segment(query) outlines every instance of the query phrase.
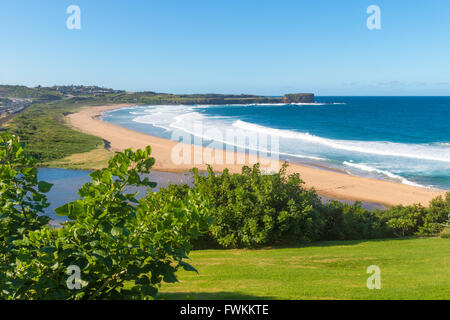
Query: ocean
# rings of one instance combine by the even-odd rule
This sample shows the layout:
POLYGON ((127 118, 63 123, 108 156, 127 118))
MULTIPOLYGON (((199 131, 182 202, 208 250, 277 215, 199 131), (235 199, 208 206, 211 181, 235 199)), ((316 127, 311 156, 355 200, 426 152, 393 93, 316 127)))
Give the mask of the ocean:
POLYGON ((182 132, 193 137, 203 137, 202 145, 211 145, 214 141, 231 145, 236 142, 226 139, 225 131, 232 129, 249 134, 262 133, 278 138, 279 147, 278 152, 281 159, 312 166, 323 167, 345 172, 349 174, 399 182, 406 184, 445 189, 450 190, 450 97, 316 97, 316 102, 311 104, 269 105, 244 105, 196 106, 178 105, 142 106, 110 111, 104 114, 103 120, 148 134, 175 140, 174 132, 182 132))

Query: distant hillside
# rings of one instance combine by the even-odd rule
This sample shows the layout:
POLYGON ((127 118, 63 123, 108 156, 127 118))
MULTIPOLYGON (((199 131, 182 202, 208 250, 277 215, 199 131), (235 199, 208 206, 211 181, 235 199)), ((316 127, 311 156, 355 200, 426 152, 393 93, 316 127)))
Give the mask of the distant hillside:
POLYGON ((163 93, 158 93, 150 91, 144 92, 126 92, 123 90, 117 90, 93 86, 74 85, 66 86, 40 87, 30 88, 24 86, 4 85, 0 85, 0 97, 7 98, 23 98, 32 99, 33 102, 48 102, 66 99, 74 99, 78 101, 88 100, 95 103, 125 103, 148 104, 242 104, 265 103, 307 103, 314 102, 314 94, 310 93, 306 93, 288 94, 283 97, 269 97, 253 95, 199 94, 182 95, 163 93))
POLYGON ((233 95, 211 94, 174 95, 174 94, 155 93, 143 92, 136 93, 126 93, 118 95, 113 95, 105 96, 110 102, 117 103, 155 104, 227 104, 245 104, 268 103, 309 103, 314 102, 314 94, 290 94, 283 97, 271 97, 251 95, 233 95))

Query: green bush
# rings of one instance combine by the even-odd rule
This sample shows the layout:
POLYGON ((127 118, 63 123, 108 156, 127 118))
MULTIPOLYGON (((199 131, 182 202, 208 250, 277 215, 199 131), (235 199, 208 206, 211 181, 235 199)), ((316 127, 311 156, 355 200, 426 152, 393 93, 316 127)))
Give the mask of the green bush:
POLYGON ((380 216, 381 220, 386 223, 393 236, 402 237, 415 235, 419 230, 420 226, 424 225, 426 214, 427 216, 427 209, 420 205, 404 206, 395 206, 383 212, 380 216))
POLYGON ((241 174, 230 174, 226 169, 222 174, 216 175, 210 167, 207 175, 200 174, 194 169, 194 183, 193 192, 204 195, 210 203, 215 220, 210 229, 210 243, 217 243, 223 247, 252 247, 273 244, 285 244, 294 242, 319 240, 320 232, 323 222, 317 209, 320 203, 320 199, 315 192, 305 190, 301 187, 303 183, 298 174, 286 175, 286 165, 282 168, 278 174, 270 175, 262 175, 258 165, 252 168, 243 167, 241 174))
POLYGON ((436 198, 431 201, 429 206, 427 215, 425 219, 425 223, 430 223, 428 224, 437 223, 441 223, 444 221, 450 220, 450 193, 447 193, 445 199, 440 196, 436 198))
POLYGON ((442 230, 440 234, 440 237, 443 238, 450 239, 450 228, 446 228, 442 230))
POLYGON ((440 197, 433 200, 428 208, 419 205, 397 206, 384 210, 366 210, 358 203, 351 205, 336 201, 322 203, 314 190, 305 190, 302 186, 303 182, 298 175, 287 176, 285 165, 278 174, 262 175, 257 164, 253 168, 244 167, 241 174, 231 174, 226 170, 217 176, 210 167, 207 174, 201 174, 194 169, 194 186, 171 186, 167 189, 159 191, 169 196, 184 197, 189 193, 202 195, 209 201, 211 214, 215 219, 207 235, 195 242, 196 248, 235 248, 277 245, 297 245, 303 242, 322 240, 353 240, 411 236, 416 235, 438 235, 450 212, 450 193, 445 200, 440 197))
POLYGON ((107 168, 91 173, 92 181, 84 185, 79 191, 80 199, 57 209, 56 213, 72 219, 57 230, 47 226, 49 218, 37 215, 48 205, 44 193, 50 190, 51 185, 37 180, 35 162, 24 156, 24 152, 17 139, 8 135, 0 140, 0 173, 2 178, 0 186, 0 203, 2 210, 0 217, 1 265, 0 280, 0 299, 146 299, 155 298, 161 282, 177 282, 175 272, 180 268, 191 271, 196 270, 185 261, 191 247, 191 241, 209 228, 210 219, 206 213, 207 202, 200 196, 188 192, 184 198, 167 198, 157 193, 149 192, 147 196, 138 201, 135 193, 126 193, 128 186, 146 186, 151 188, 156 185, 139 174, 149 172, 154 163, 150 147, 134 152, 130 150, 117 154, 110 160, 107 168), (74 267, 79 268, 81 278, 74 282, 75 288, 67 285, 68 273, 74 267))
POLYGON ((320 210, 326 222, 321 231, 320 240, 351 240, 381 238, 387 235, 386 225, 379 219, 379 212, 375 211, 370 211, 362 208, 361 203, 358 202, 353 205, 344 204, 338 201, 330 201, 329 203, 322 205, 320 210))
POLYGON ((419 234, 425 235, 436 234, 440 232, 444 229, 443 222, 450 221, 450 193, 447 193, 445 199, 440 196, 436 198, 431 201, 425 219, 424 225, 419 228, 419 234))

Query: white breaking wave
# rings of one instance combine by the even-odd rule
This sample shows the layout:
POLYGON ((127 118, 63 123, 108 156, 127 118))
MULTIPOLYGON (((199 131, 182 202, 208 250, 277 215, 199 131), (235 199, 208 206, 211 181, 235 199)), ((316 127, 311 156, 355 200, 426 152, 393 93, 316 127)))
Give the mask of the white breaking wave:
POLYGON ((147 124, 170 131, 172 128, 172 124, 177 121, 177 117, 191 113, 195 113, 201 116, 199 113, 193 112, 194 108, 191 106, 182 105, 178 106, 170 105, 159 105, 159 106, 143 108, 142 106, 142 110, 130 112, 130 114, 137 116, 131 120, 138 123, 147 124))
POLYGON ((161 112, 159 105, 157 108, 148 109, 141 113, 129 113, 135 115, 140 114, 132 120, 139 123, 147 124, 164 129, 168 131, 179 130, 207 141, 209 140, 225 144, 246 150, 277 154, 283 156, 293 157, 321 161, 327 160, 320 157, 295 153, 290 153, 259 148, 253 148, 247 145, 243 145, 224 139, 224 134, 227 128, 231 128, 231 123, 227 124, 222 121, 212 122, 215 120, 224 120, 223 117, 211 116, 205 117, 201 114, 195 111, 194 107, 190 106, 177 106, 175 109, 174 106, 163 106, 165 112, 161 112), (221 134, 216 134, 218 129, 221 134))
POLYGON ((414 186, 423 187, 427 187, 413 182, 401 176, 395 174, 388 171, 375 168, 365 164, 360 164, 344 161, 343 164, 347 166, 355 168, 359 170, 368 172, 372 172, 384 175, 392 179, 397 180, 404 184, 414 186))
POLYGON ((310 105, 317 106, 334 105, 344 105, 347 103, 340 103, 334 102, 336 103, 329 103, 324 102, 320 103, 291 103, 288 105, 310 105))
POLYGON ((233 127, 264 133, 270 135, 276 135, 283 138, 300 140, 305 142, 319 144, 336 149, 355 152, 385 156, 409 158, 444 162, 450 163, 450 147, 437 146, 425 144, 406 144, 381 141, 363 141, 341 140, 336 140, 324 138, 305 133, 289 130, 282 130, 258 125, 239 120, 233 123, 233 127))

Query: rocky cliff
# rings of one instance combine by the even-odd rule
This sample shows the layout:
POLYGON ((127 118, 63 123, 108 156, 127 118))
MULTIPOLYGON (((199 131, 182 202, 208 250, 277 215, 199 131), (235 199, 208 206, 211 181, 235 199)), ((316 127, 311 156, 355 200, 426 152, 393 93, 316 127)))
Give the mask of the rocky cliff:
POLYGON ((297 94, 288 94, 284 95, 283 99, 283 103, 313 103, 315 98, 314 94, 310 93, 299 93, 297 94))

